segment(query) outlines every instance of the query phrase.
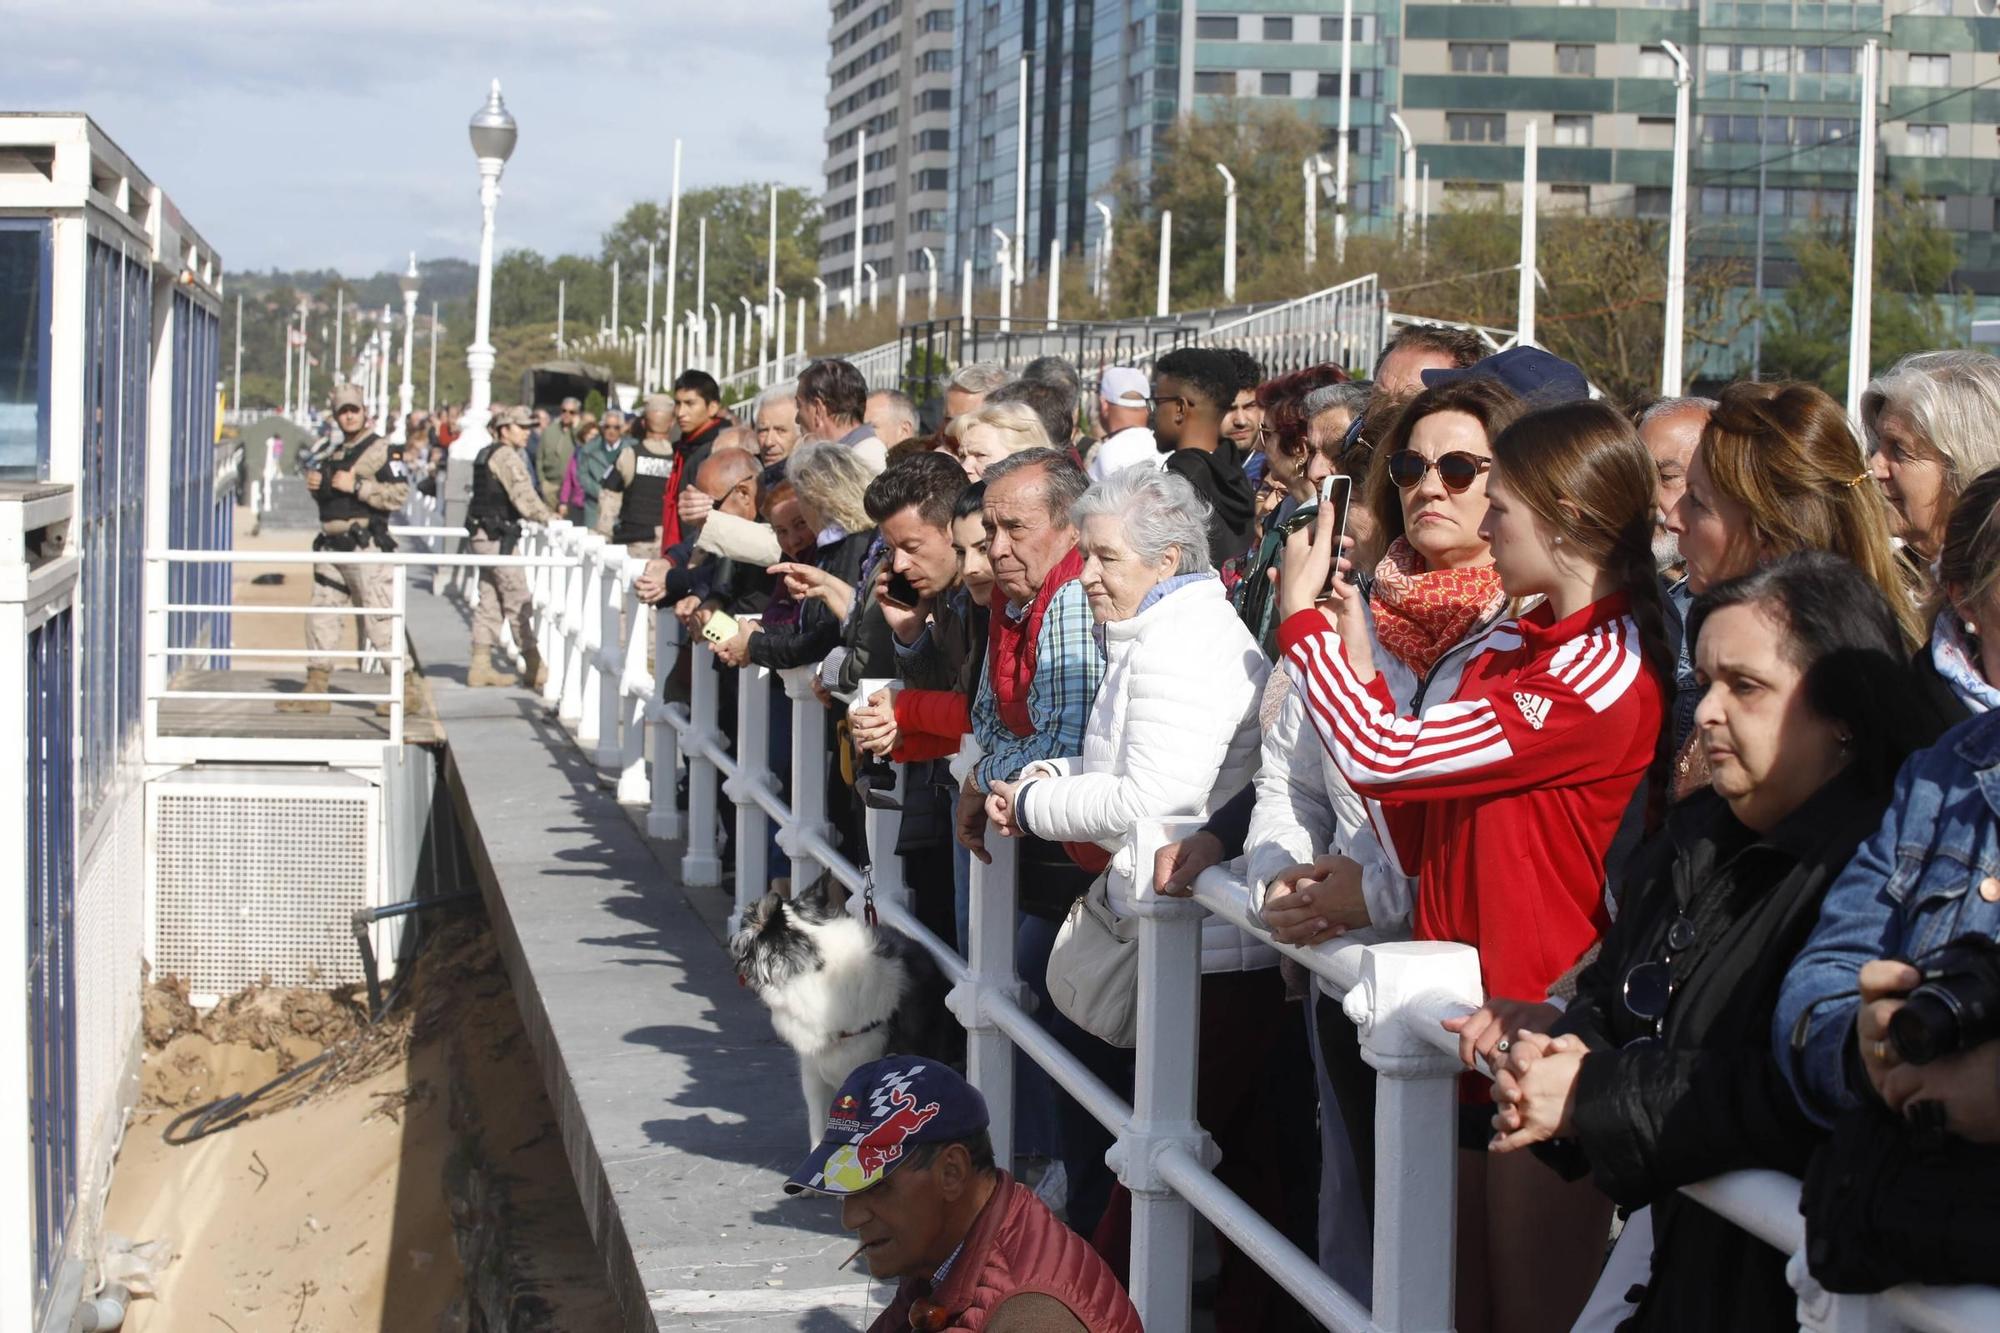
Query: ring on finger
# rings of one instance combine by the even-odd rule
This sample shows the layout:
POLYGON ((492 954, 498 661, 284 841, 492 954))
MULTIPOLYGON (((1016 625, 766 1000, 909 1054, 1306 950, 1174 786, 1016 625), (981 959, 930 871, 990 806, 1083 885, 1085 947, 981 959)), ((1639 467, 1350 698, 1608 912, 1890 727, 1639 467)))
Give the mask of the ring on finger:
POLYGON ((1503 1054, 1507 1053, 1511 1048, 1511 1039, 1503 1037, 1495 1046, 1496 1053, 1503 1054))
POLYGON ((1886 1062, 1891 1058, 1890 1044, 1884 1039, 1876 1039, 1871 1042, 1871 1053, 1874 1059, 1879 1062, 1886 1062))

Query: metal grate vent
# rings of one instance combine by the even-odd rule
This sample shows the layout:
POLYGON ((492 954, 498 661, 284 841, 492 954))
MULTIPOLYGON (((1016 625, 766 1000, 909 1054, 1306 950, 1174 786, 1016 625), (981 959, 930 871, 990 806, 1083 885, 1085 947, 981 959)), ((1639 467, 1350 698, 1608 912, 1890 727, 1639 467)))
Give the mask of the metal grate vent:
POLYGON ((268 977, 273 985, 330 985, 360 979, 360 962, 351 927, 351 913, 373 901, 374 793, 369 787, 280 790, 156 783, 153 790, 154 957, 158 972, 182 977, 197 996, 225 996, 268 977))

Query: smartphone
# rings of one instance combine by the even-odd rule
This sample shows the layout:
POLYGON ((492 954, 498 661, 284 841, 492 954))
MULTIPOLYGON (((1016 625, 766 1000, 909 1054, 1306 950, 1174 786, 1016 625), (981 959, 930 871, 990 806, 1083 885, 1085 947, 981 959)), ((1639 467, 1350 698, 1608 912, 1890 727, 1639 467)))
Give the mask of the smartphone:
POLYGON ((879 594, 879 600, 903 610, 913 610, 922 598, 905 574, 892 571, 885 585, 879 594))
POLYGON ((1352 488, 1352 479, 1347 475, 1334 473, 1322 480, 1319 493, 1320 505, 1332 504, 1336 506, 1336 516, 1334 528, 1336 543, 1345 535, 1352 488))
POLYGON ((703 626, 701 632, 703 638, 712 644, 721 644, 729 641, 737 635, 739 628, 737 620, 725 612, 717 611, 710 614, 703 626))

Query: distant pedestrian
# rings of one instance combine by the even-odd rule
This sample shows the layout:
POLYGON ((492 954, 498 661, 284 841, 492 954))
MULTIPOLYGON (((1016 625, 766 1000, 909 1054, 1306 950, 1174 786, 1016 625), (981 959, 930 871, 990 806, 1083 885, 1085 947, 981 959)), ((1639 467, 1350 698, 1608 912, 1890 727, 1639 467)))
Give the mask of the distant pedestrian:
MULTIPOLYGON (((510 407, 496 413, 496 439, 474 459, 466 522, 474 555, 512 554, 519 537, 521 521, 549 522, 555 515, 541 500, 522 453, 534 417, 526 407, 510 407)), ((502 622, 511 625, 526 668, 528 682, 538 690, 546 681, 546 669, 534 634, 527 583, 522 569, 487 567, 480 571, 480 596, 473 616, 471 661, 466 684, 475 687, 514 685, 521 678, 493 667, 492 652, 499 645, 502 622)))
POLYGON ((544 502, 553 507, 559 504, 561 486, 581 431, 581 402, 572 396, 562 400, 559 415, 553 423, 549 422, 545 411, 537 414, 543 422, 536 460, 537 477, 544 502))

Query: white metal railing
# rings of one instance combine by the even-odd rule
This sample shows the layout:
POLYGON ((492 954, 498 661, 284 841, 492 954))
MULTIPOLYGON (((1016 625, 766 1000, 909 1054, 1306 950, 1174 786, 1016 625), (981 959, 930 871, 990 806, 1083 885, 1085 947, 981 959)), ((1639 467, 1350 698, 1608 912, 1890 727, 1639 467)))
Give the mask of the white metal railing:
MULTIPOLYGON (((646 807, 650 834, 684 842, 683 877, 689 884, 717 884, 721 800, 734 806, 735 926, 769 882, 766 836, 774 822, 796 886, 825 874, 848 888, 853 912, 866 908, 928 950, 952 985, 947 1004, 968 1033, 968 1077, 986 1095, 997 1159, 1013 1157, 1013 1052, 1026 1054, 1117 1137, 1108 1159, 1133 1196, 1129 1290, 1150 1333, 1184 1333, 1189 1326, 1192 1219, 1199 1212, 1326 1326, 1344 1333, 1448 1330, 1453 1324, 1457 1080, 1464 1071, 1443 1020, 1470 1012, 1482 999, 1476 950, 1458 944, 1379 939, 1364 931, 1309 950, 1274 943, 1252 911, 1249 888, 1231 865, 1201 875, 1189 900, 1156 897, 1144 872, 1118 891, 1119 912, 1136 919, 1139 951, 1137 1066, 1130 1104, 1103 1084, 1030 1016, 1014 959, 1017 894, 1014 843, 988 832, 992 864, 972 863, 970 946, 964 958, 915 920, 894 852, 900 813, 868 808, 864 827, 873 865, 856 865, 835 848, 827 819, 823 709, 811 691, 813 668, 740 670, 734 747, 720 724, 720 664, 711 652, 693 654, 688 704, 663 704, 665 683, 686 643, 677 621, 638 602, 632 584, 643 564, 595 535, 562 523, 524 535, 522 551, 541 558, 532 577, 543 643, 556 646, 544 698, 600 767, 617 771, 619 800, 646 807), (1211 912, 1271 944, 1328 983, 1359 1030, 1364 1059, 1378 1071, 1372 1308, 1361 1304, 1213 1175, 1217 1152, 1196 1117, 1201 925, 1211 912), (768 722, 779 691, 792 713, 791 800, 782 800, 767 762, 768 722), (687 818, 675 810, 675 774, 683 758, 690 768, 687 818)), ((1688 1188, 1690 1195, 1789 1256, 1802 1329, 1822 1331, 1913 1329, 1944 1333, 2000 1328, 2000 1290, 1904 1287, 1875 1296, 1831 1296, 1805 1274, 1797 1181, 1774 1172, 1745 1170, 1688 1188)), ((1194 822, 1141 824, 1131 835, 1131 865, 1145 870, 1159 846, 1194 829, 1194 822)))
POLYGON ((1365 374, 1370 373, 1382 345, 1383 324, 1379 286, 1376 275, 1372 274, 1216 325, 1198 336, 1197 346, 1242 348, 1258 359, 1269 377, 1331 362, 1365 374))

